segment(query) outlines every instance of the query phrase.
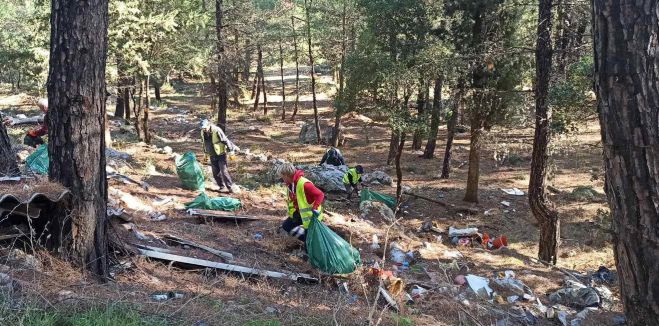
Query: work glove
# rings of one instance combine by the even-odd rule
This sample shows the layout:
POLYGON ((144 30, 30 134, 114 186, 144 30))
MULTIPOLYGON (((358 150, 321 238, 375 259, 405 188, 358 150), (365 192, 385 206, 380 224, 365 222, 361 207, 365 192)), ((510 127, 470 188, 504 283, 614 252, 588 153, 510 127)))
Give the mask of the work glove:
POLYGON ((320 211, 319 211, 315 209, 313 209, 312 212, 312 214, 314 218, 318 218, 320 214, 320 211))

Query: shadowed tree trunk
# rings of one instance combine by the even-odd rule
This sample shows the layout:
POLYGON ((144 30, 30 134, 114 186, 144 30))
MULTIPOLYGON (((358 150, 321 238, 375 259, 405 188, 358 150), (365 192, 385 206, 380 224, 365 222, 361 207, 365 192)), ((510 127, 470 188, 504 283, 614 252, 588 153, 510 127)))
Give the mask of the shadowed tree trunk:
POLYGON ((458 91, 456 92, 454 100, 451 107, 451 113, 448 121, 447 122, 447 137, 445 150, 442 169, 441 173, 440 178, 444 179, 448 179, 450 176, 450 166, 452 154, 452 147, 454 139, 456 124, 457 126, 459 112, 463 102, 465 83, 464 79, 460 79, 458 82, 458 91))
POLYGON ((387 161, 387 165, 391 165, 394 162, 396 155, 399 151, 400 138, 401 134, 396 130, 392 129, 392 131, 390 141, 389 151, 387 161))
POLYGON ((440 118, 442 114, 442 107, 441 90, 443 82, 443 75, 435 79, 433 94, 432 116, 431 119, 430 131, 423 156, 421 157, 428 159, 433 159, 435 150, 438 132, 440 122, 440 118))
POLYGON ((143 83, 140 79, 139 82, 139 95, 138 104, 134 108, 135 123, 134 124, 138 138, 139 139, 144 141, 144 137, 141 131, 142 120, 142 114, 144 103, 143 94, 144 90, 143 83))
POLYGON ((264 74, 264 72, 262 60, 262 56, 263 55, 259 56, 260 60, 259 62, 260 70, 260 78, 261 86, 263 97, 263 103, 262 101, 263 107, 264 115, 267 115, 268 111, 267 104, 267 92, 264 74))
POLYGON ((104 127, 106 111, 105 96, 105 68, 107 49, 108 0, 73 1, 69 0, 52 0, 51 6, 50 68, 47 86, 49 105, 48 122, 49 132, 49 176, 52 181, 60 183, 72 192, 72 209, 69 216, 71 228, 70 238, 64 242, 64 251, 103 280, 108 277, 106 204, 107 192, 104 127))
POLYGON ((294 47, 295 67, 296 71, 295 90, 295 95, 296 93, 295 100, 294 109, 293 113, 291 117, 291 121, 294 121, 298 111, 299 101, 299 77, 300 73, 299 66, 299 58, 298 51, 297 36, 295 28, 295 18, 291 17, 292 28, 293 32, 293 43, 294 47))
MULTIPOLYGON (((423 118, 425 111, 426 97, 425 99, 426 92, 424 88, 426 88, 425 80, 422 77, 419 81, 419 85, 417 101, 416 103, 419 120, 423 118)), ((417 150, 421 149, 422 145, 422 131, 419 127, 415 132, 413 136, 412 145, 412 150, 417 150)))
POLYGON ((400 133, 400 142, 398 143, 397 150, 395 157, 395 163, 397 179, 397 186, 396 197, 397 199, 396 212, 398 211, 402 202, 402 175, 401 162, 400 162, 404 146, 406 136, 405 133, 400 133))
POLYGON ((145 103, 143 111, 143 116, 142 123, 143 121, 143 126, 142 130, 144 134, 144 141, 149 145, 151 140, 150 134, 149 127, 149 122, 150 100, 150 94, 149 90, 150 76, 148 73, 144 84, 145 92, 145 103))
POLYGON ((160 90, 161 86, 157 83, 154 83, 154 94, 155 98, 157 101, 161 101, 160 90))
POLYGON ((480 171, 479 167, 480 163, 480 154, 482 139, 483 127, 483 123, 478 114, 472 114, 471 121, 470 149, 469 152, 469 163, 467 185, 464 201, 478 203, 479 177, 480 171))
POLYGON ((595 89, 598 96, 598 107, 601 129, 606 180, 605 187, 611 212, 614 235, 613 239, 618 277, 628 325, 659 325, 659 116, 659 42, 659 1, 642 2, 627 0, 594 0, 593 5, 593 26, 595 62, 595 89))
POLYGON ((284 75, 284 66, 283 68, 284 62, 282 45, 282 41, 280 38, 279 44, 280 66, 281 83, 282 91, 282 101, 281 105, 282 113, 282 121, 284 121, 286 116, 286 112, 285 108, 286 100, 285 86, 284 75))
MULTIPOLYGON (((7 133, 6 128, 1 120, 0 123, 0 176, 14 176, 19 174, 19 171, 16 158, 16 154, 13 149, 11 145, 10 139, 7 133)), ((0 115, 0 120, 2 118, 0 115)))
POLYGON ((131 116, 130 109, 131 111, 130 102, 131 104, 130 88, 132 87, 132 83, 129 77, 126 77, 126 81, 127 81, 125 86, 121 91, 120 96, 124 97, 123 98, 124 106, 124 113, 125 113, 124 117, 126 121, 130 121, 131 116))
POLYGON ((250 70, 252 58, 252 53, 253 51, 251 46, 251 42, 249 38, 246 38, 245 44, 245 48, 243 64, 242 73, 242 82, 245 83, 246 87, 250 86, 249 85, 250 70))
POLYGON ((536 52, 536 83, 535 95, 536 99, 535 116, 535 131, 529 187, 528 191, 530 208, 533 214, 538 221, 540 226, 539 250, 538 255, 539 259, 556 264, 558 255, 558 249, 560 242, 560 224, 558 214, 548 201, 546 191, 546 183, 548 159, 548 147, 550 140, 551 109, 548 104, 548 93, 552 69, 551 14, 552 0, 540 0, 539 5, 536 52))
POLYGON ((316 97, 316 89, 315 72, 313 52, 311 33, 311 21, 310 8, 312 4, 312 0, 304 0, 306 20, 308 51, 310 66, 311 85, 312 97, 312 101, 314 113, 314 124, 316 131, 317 140, 319 144, 322 142, 320 126, 318 114, 317 102, 316 97))
MULTIPOLYGON (((347 46, 346 8, 346 3, 347 2, 343 1, 342 12, 342 32, 341 51, 339 75, 339 93, 341 96, 344 94, 345 82, 345 65, 347 46)), ((342 132, 341 127, 341 118, 343 114, 342 109, 337 106, 335 108, 335 112, 334 133, 331 141, 331 145, 335 147, 339 147, 339 140, 342 132)))
POLYGON ((123 74, 121 61, 119 57, 117 57, 117 73, 118 77, 117 90, 117 98, 115 107, 114 118, 123 118, 125 114, 125 106, 124 99, 121 95, 126 83, 125 78, 123 74))
POLYGON ((218 72, 217 89, 218 113, 217 124, 226 132, 228 97, 228 89, 227 82, 229 78, 226 67, 225 56, 223 28, 223 0, 215 0, 216 8, 216 29, 217 41, 216 45, 217 49, 218 72))
POLYGON ((259 43, 257 46, 257 70, 255 79, 256 83, 256 90, 254 100, 254 104, 253 109, 255 112, 258 108, 258 106, 260 98, 261 88, 263 75, 262 58, 262 53, 261 46, 259 43))

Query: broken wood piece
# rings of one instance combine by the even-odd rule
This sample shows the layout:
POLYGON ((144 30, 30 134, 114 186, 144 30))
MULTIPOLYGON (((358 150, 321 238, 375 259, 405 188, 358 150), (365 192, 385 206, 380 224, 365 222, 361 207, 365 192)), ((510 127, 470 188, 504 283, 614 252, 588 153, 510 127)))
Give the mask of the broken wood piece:
POLYGON ((21 177, 20 176, 12 177, 6 176, 4 177, 0 177, 0 182, 15 181, 20 181, 21 179, 21 177))
POLYGON ((44 121, 44 117, 43 115, 41 116, 35 116, 27 118, 21 118, 23 119, 17 118, 13 118, 9 117, 11 120, 13 126, 23 125, 28 124, 36 124, 43 123, 44 121))
POLYGON ((150 184, 146 183, 147 182, 138 181, 129 177, 118 173, 112 172, 107 174, 107 178, 113 178, 121 180, 125 182, 136 184, 142 187, 144 190, 149 191, 150 184))
POLYGON ((288 272, 277 272, 258 269, 206 260, 171 254, 136 247, 139 253, 144 256, 156 259, 192 265, 200 267, 210 268, 223 270, 228 272, 246 274, 257 276, 271 277, 275 278, 286 279, 299 282, 317 283, 318 279, 308 274, 288 272))
POLYGON ((6 235, 0 235, 0 241, 8 240, 18 238, 22 236, 22 234, 8 234, 6 235))
POLYGON ((233 213, 228 212, 216 211, 212 210, 196 209, 188 209, 187 211, 189 215, 194 216, 198 216, 216 218, 222 219, 243 220, 258 220, 259 218, 254 216, 233 214, 233 213))
POLYGON ((187 240, 183 239, 170 235, 166 235, 164 239, 180 244, 198 248, 204 250, 224 259, 231 262, 234 258, 233 254, 228 252, 222 251, 200 244, 187 240))
POLYGON ((479 213, 479 210, 473 208, 453 205, 445 202, 433 199, 407 191, 404 194, 431 202, 447 208, 452 209, 458 212, 464 212, 470 214, 475 215, 479 213))

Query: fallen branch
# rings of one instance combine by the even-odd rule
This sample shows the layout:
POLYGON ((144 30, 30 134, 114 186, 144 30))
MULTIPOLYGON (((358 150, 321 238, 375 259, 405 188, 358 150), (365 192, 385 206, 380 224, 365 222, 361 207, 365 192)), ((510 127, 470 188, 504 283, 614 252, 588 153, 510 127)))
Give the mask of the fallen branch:
POLYGON ((187 240, 183 239, 170 235, 166 235, 164 239, 180 244, 198 248, 204 250, 224 259, 231 262, 234 258, 233 254, 228 252, 222 251, 200 244, 187 240))
POLYGON ((196 209, 188 209, 187 211, 189 215, 194 216, 198 216, 216 218, 222 219, 243 220, 259 220, 259 218, 255 216, 244 215, 240 215, 227 212, 216 211, 212 210, 196 209))
POLYGON ((470 214, 475 215, 480 213, 480 211, 476 209, 468 207, 458 206, 441 201, 433 199, 407 191, 403 194, 417 198, 425 200, 456 211, 459 212, 464 212, 470 214))

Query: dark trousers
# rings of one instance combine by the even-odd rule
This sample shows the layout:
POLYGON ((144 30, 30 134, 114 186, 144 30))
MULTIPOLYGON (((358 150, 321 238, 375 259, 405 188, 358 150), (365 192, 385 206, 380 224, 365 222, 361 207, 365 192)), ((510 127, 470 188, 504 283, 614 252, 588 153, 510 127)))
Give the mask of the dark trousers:
POLYGON ((303 224, 299 212, 295 212, 292 218, 288 218, 283 222, 281 227, 285 231, 291 236, 296 237, 299 241, 305 242, 306 238, 306 231, 301 224, 303 224))
POLYGON ((231 177, 228 171, 227 158, 226 153, 221 155, 215 155, 211 156, 211 164, 213 176, 217 184, 221 188, 228 187, 230 190, 233 185, 231 177))

